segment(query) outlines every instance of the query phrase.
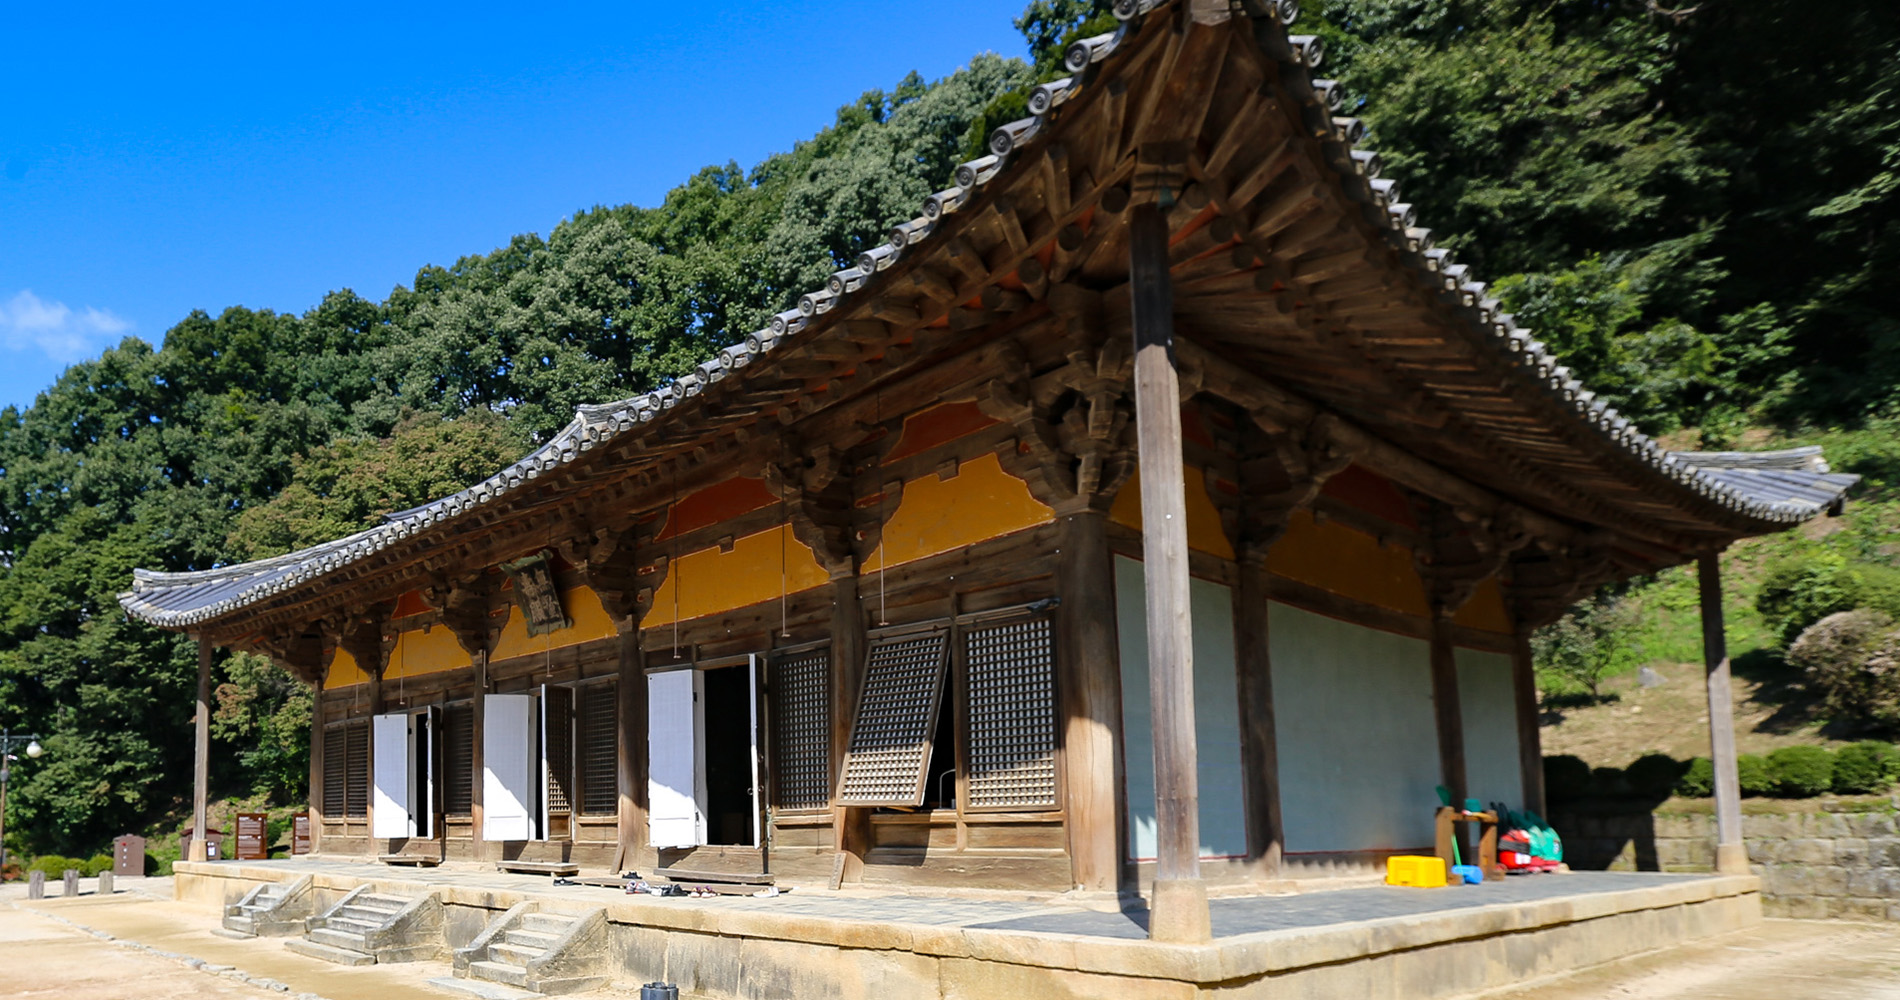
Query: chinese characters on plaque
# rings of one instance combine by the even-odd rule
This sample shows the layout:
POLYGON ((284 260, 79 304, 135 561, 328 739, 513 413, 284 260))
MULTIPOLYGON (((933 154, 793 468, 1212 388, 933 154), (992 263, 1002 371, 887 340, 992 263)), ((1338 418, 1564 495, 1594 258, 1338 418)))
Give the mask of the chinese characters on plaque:
POLYGON ((571 623, 562 604, 555 582, 551 553, 544 551, 500 566, 512 582, 515 601, 521 612, 529 635, 536 636, 567 628, 571 623))

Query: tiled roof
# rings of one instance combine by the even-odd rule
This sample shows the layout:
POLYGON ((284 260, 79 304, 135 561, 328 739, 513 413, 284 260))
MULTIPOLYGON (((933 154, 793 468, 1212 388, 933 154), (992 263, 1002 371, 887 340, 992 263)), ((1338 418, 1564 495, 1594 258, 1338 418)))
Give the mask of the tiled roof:
MULTIPOLYGON (((161 627, 188 629, 352 564, 388 546, 488 505, 633 429, 666 416, 667 411, 750 364, 770 363, 773 347, 837 308, 876 274, 904 255, 928 246, 941 219, 962 207, 1035 144, 1054 114, 1087 87, 1095 66, 1110 58, 1131 34, 1132 22, 1176 0, 1119 0, 1113 10, 1124 22, 1118 30, 1072 43, 1064 55, 1070 77, 1039 85, 1028 102, 1032 116, 1000 127, 989 136, 989 154, 956 168, 953 186, 929 196, 916 218, 893 225, 888 242, 868 251, 741 343, 727 348, 672 384, 626 400, 579 408, 574 420, 533 453, 468 490, 389 516, 385 523, 349 537, 274 558, 205 571, 173 573, 135 570, 134 589, 119 598, 128 614, 161 627)), ((1829 474, 1816 449, 1754 454, 1668 452, 1581 383, 1530 330, 1521 329, 1465 264, 1455 263, 1450 251, 1435 247, 1373 151, 1353 149, 1350 157, 1327 160, 1348 186, 1381 211, 1384 223, 1413 253, 1403 255, 1426 285, 1459 295, 1480 320, 1479 333, 1517 363, 1517 375, 1567 406, 1578 421, 1679 488, 1770 526, 1792 526, 1836 505, 1858 477, 1829 474)), ((1319 38, 1283 32, 1298 15, 1298 0, 1274 0, 1259 6, 1280 25, 1281 54, 1295 93, 1308 100, 1307 116, 1331 123, 1331 137, 1353 147, 1365 139, 1359 120, 1338 116, 1344 89, 1311 73, 1322 60, 1319 38)))

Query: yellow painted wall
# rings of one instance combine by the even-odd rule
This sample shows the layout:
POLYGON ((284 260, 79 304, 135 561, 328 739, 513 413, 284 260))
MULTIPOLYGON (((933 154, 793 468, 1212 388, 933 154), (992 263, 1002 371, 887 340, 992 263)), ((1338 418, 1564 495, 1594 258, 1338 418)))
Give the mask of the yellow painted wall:
POLYGON ((491 661, 538 653, 615 635, 617 631, 597 596, 589 587, 581 586, 563 592, 563 604, 572 623, 570 627, 540 636, 529 636, 519 608, 511 603, 509 618, 490 656, 491 661))
POLYGON ((906 483, 900 505, 882 531, 881 544, 863 563, 867 571, 925 558, 1046 523, 1053 519, 1053 510, 1033 498, 1026 483, 1003 470, 996 455, 990 453, 961 464, 957 476, 941 481, 933 474, 906 483))
POLYGON ((1455 624, 1483 631, 1504 634, 1513 634, 1513 624, 1504 602, 1502 594, 1495 578, 1489 578, 1480 583, 1470 599, 1452 619, 1455 624))
POLYGON ((641 626, 648 628, 732 610, 779 597, 782 592, 798 592, 825 584, 830 578, 808 547, 794 538, 788 524, 734 540, 732 551, 723 553, 715 546, 684 555, 673 562, 641 626))
POLYGON ((468 667, 473 662, 447 627, 438 625, 428 630, 409 630, 399 633, 384 676, 388 679, 416 676, 468 667))
POLYGON ((353 657, 346 651, 339 648, 335 652, 323 686, 325 690, 340 688, 366 682, 369 678, 357 665, 353 657))
MULTIPOLYGON (((1192 548, 1231 560, 1235 554, 1222 528, 1218 512, 1207 492, 1204 474, 1200 468, 1190 466, 1185 468, 1185 481, 1188 545, 1192 548)), ((1120 490, 1110 510, 1110 521, 1141 531, 1142 517, 1139 471, 1137 471, 1120 490)))
POLYGON ((1268 553, 1268 570, 1274 574, 1372 605, 1422 617, 1430 614, 1424 586, 1415 569, 1411 552, 1403 547, 1380 545, 1377 539, 1334 521, 1316 523, 1310 512, 1302 510, 1292 514, 1286 532, 1268 553))

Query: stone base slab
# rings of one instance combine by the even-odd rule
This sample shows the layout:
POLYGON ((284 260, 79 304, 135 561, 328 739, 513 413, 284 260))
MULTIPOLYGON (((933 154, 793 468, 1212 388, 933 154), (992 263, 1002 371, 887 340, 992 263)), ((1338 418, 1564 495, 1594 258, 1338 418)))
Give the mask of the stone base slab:
MULTIPOLYGON (((610 966, 621 987, 656 980, 678 983, 683 993, 738 1000, 783 997, 879 1000, 894 996, 973 1000, 1006 995, 1091 1000, 1128 997, 1197 998, 1213 993, 1237 1000, 1335 997, 1370 1000, 1448 997, 1537 980, 1755 925, 1762 919, 1758 880, 1753 876, 1690 878, 1637 889, 1592 892, 1580 878, 1578 895, 1224 937, 1199 946, 1005 929, 828 919, 797 913, 688 907, 634 896, 608 904, 610 966)), ((448 910, 444 925, 450 948, 467 943, 488 919, 524 899, 559 900, 559 895, 417 883, 440 894, 448 910)), ((287 872, 232 863, 180 864, 175 867, 178 899, 220 906, 262 881, 281 881, 287 872)), ((366 875, 317 874, 317 891, 339 895, 366 880, 395 891, 399 883, 366 875)))

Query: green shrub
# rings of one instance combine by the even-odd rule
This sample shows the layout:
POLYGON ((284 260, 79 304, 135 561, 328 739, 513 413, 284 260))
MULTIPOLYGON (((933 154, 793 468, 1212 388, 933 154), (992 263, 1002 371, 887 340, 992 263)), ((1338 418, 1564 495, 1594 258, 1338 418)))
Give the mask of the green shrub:
POLYGON ((82 875, 89 877, 95 877, 103 872, 111 871, 113 864, 113 859, 110 855, 98 854, 86 860, 80 870, 82 875))
POLYGON ((1783 648, 1791 647, 1804 630, 1831 615, 1860 608, 1875 610, 1891 618, 1900 617, 1900 570, 1874 563, 1849 563, 1830 553, 1785 560, 1771 565, 1757 594, 1756 606, 1771 629, 1776 633, 1783 648))
POLYGON ((1900 633, 1889 614, 1865 607, 1829 615, 1804 630, 1787 651, 1788 662, 1804 671, 1807 687, 1821 696, 1823 710, 1833 720, 1857 725, 1882 727, 1900 725, 1900 672, 1892 668, 1900 654, 1900 633))
POLYGON ((1893 783, 1896 769, 1900 769, 1900 752, 1891 744, 1882 741, 1870 740, 1853 744, 1836 752, 1832 787, 1835 792, 1846 794, 1875 794, 1884 792, 1893 783))
POLYGON ((1742 754, 1737 757, 1738 775, 1740 790, 1744 796, 1767 796, 1774 795, 1778 789, 1777 783, 1771 775, 1767 760, 1757 755, 1749 754, 1742 754))
POLYGON ((1686 769, 1675 785, 1675 793, 1685 797, 1706 798, 1713 794, 1714 776, 1712 761, 1705 757, 1696 757, 1690 761, 1686 769))
POLYGON ((68 858, 54 854, 37 856, 27 868, 28 872, 41 871, 49 881, 62 878, 65 871, 69 869, 83 869, 83 862, 77 859, 68 858))
POLYGON ((1546 792, 1551 801, 1569 801, 1581 798, 1590 793, 1591 785, 1591 770, 1585 762, 1573 755, 1559 755, 1544 758, 1543 764, 1546 792))
POLYGON ((1767 758, 1768 768, 1780 794, 1787 797, 1802 798, 1823 794, 1833 786, 1834 754, 1825 748, 1816 746, 1786 746, 1773 751, 1767 758))
POLYGON ((1660 798, 1668 796, 1689 765, 1666 754, 1650 753, 1638 758, 1625 769, 1624 774, 1632 791, 1639 795, 1660 798))

